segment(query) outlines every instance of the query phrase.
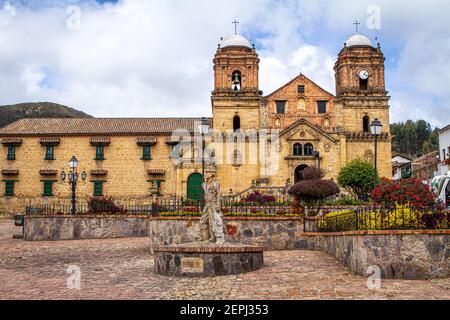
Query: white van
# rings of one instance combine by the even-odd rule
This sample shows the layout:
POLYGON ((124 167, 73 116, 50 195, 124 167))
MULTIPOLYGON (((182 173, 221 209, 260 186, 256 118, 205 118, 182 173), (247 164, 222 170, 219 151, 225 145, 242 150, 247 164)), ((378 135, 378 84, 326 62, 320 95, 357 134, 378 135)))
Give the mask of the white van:
POLYGON ((447 208, 450 208, 450 175, 446 175, 444 176, 438 176, 434 178, 433 179, 431 183, 431 190, 435 193, 439 200, 440 200, 445 204, 447 208))

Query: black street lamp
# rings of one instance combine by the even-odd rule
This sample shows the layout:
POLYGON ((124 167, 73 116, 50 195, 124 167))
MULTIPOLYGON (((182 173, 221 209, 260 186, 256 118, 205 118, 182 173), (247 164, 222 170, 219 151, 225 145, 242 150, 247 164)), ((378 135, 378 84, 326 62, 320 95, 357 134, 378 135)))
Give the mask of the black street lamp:
POLYGON ((318 168, 320 171, 321 167, 320 159, 321 161, 320 156, 320 152, 318 151, 314 151, 313 156, 317 159, 318 163, 318 168))
POLYGON ((374 137, 375 141, 375 145, 374 164, 374 176, 373 181, 374 189, 376 188, 377 184, 377 157, 378 149, 377 151, 378 145, 378 137, 381 136, 383 126, 380 121, 376 118, 371 124, 370 126, 372 135, 374 137))
POLYGON ((204 195, 205 171, 205 152, 206 148, 205 135, 207 135, 209 131, 209 123, 207 118, 203 117, 201 120, 201 124, 199 126, 199 130, 202 136, 202 195, 202 211, 203 211, 205 203, 204 202, 204 195))
MULTIPOLYGON (((79 175, 77 171, 78 163, 78 159, 74 156, 70 159, 69 164, 70 170, 66 176, 66 174, 64 170, 62 170, 61 174, 61 178, 62 182, 65 182, 67 177, 67 182, 71 185, 72 197, 72 207, 71 211, 72 215, 76 215, 76 191, 77 183, 79 179, 79 175)), ((86 172, 84 170, 81 174, 81 178, 83 182, 86 180, 87 176, 86 172)))

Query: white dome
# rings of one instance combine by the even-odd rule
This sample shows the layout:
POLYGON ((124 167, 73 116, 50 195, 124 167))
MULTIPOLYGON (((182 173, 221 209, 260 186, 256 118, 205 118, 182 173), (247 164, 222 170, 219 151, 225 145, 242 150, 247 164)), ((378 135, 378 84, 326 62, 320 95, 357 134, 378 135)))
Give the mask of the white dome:
POLYGON ((371 40, 367 37, 363 35, 358 34, 354 34, 356 35, 351 36, 346 42, 347 47, 358 46, 373 46, 371 40))
POLYGON ((248 40, 244 37, 240 35, 231 35, 222 41, 221 46, 221 48, 223 48, 231 46, 241 46, 246 47, 252 49, 252 46, 248 40))

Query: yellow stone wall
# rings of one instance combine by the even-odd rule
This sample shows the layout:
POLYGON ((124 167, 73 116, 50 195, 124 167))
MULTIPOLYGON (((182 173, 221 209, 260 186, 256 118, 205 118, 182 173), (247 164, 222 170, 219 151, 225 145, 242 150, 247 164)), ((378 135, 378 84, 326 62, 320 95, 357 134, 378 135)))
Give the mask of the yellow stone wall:
POLYGON ((213 108, 213 117, 214 129, 223 132, 227 130, 233 129, 233 120, 236 115, 240 117, 241 123, 241 129, 244 130, 252 129, 257 130, 260 128, 260 106, 259 102, 254 102, 246 104, 228 101, 224 102, 220 102, 214 103, 213 108))
MULTIPOLYGON (((18 180, 15 186, 15 194, 20 197, 41 197, 43 192, 43 185, 42 180, 59 180, 62 169, 69 171, 68 162, 74 154, 79 160, 79 172, 85 171, 89 174, 86 183, 79 183, 79 196, 84 199, 93 195, 93 180, 106 180, 104 187, 105 195, 115 197, 139 198, 148 196, 151 185, 149 181, 151 177, 147 173, 147 169, 166 169, 166 174, 163 179, 167 181, 162 184, 162 191, 167 194, 176 194, 176 177, 170 157, 172 148, 165 143, 165 137, 160 137, 156 146, 152 147, 151 152, 152 160, 148 161, 141 160, 143 155, 143 148, 137 144, 136 137, 111 137, 111 144, 104 147, 105 161, 95 161, 95 147, 90 144, 89 137, 62 137, 60 145, 54 147, 55 160, 51 161, 44 160, 45 154, 45 146, 40 145, 40 138, 24 138, 22 145, 16 148, 16 161, 6 161, 7 147, 1 147, 0 160, 0 168, 5 169, 19 169, 19 175, 14 177, 2 177, 2 180, 18 180), (57 176, 43 177, 39 172, 43 169, 50 169, 59 171, 57 176), (90 171, 94 169, 101 169, 109 171, 107 176, 91 176, 90 171)), ((71 196, 69 185, 58 182, 54 187, 54 196, 63 198, 71 196)), ((4 193, 4 183, 1 191, 4 193)))

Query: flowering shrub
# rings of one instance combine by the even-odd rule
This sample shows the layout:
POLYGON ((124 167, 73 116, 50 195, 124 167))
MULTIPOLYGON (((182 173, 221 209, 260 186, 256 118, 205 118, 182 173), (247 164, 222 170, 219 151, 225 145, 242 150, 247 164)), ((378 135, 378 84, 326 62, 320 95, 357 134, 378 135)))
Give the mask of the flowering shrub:
POLYGON ((244 200, 245 203, 250 203, 263 204, 272 203, 276 202, 276 198, 274 196, 268 195, 264 195, 257 191, 256 192, 250 193, 244 200))
POLYGON ((363 212, 358 214, 351 210, 346 210, 338 211, 328 214, 324 218, 319 221, 318 227, 319 231, 340 231, 363 230, 399 230, 422 229, 448 229, 450 225, 450 212, 446 212, 440 205, 432 209, 422 209, 420 210, 404 206, 398 206, 374 212, 376 211, 363 212))
POLYGON ((89 200, 88 205, 88 213, 91 214, 126 214, 127 210, 123 207, 117 206, 112 198, 104 197, 94 197, 89 200))
POLYGON ((395 181, 383 179, 381 183, 376 187, 372 193, 372 197, 377 204, 390 205, 392 206, 396 204, 403 206, 403 205, 415 207, 433 207, 436 203, 436 198, 430 189, 419 180, 415 179, 407 179, 399 181, 395 181))
MULTIPOLYGON (((255 210, 252 211, 248 213, 236 212, 223 212, 224 217, 298 217, 298 215, 292 213, 287 211, 283 212, 279 212, 276 214, 269 214, 261 211, 255 210)), ((179 212, 162 212, 161 211, 160 216, 165 217, 199 217, 203 214, 202 213, 198 213, 181 211, 179 212)))

